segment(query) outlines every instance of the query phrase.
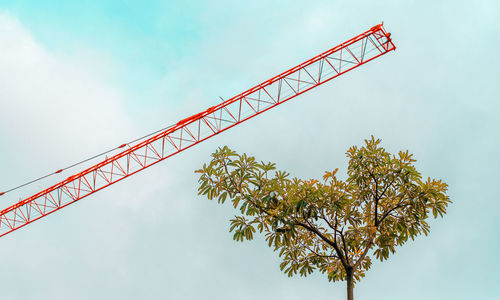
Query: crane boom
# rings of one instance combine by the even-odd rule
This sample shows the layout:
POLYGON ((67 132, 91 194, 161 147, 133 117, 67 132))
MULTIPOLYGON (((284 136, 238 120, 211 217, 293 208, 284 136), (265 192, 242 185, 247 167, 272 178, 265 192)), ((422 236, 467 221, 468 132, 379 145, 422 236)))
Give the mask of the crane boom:
POLYGON ((363 33, 255 86, 248 90, 202 112, 184 119, 172 126, 134 145, 122 144, 123 151, 96 164, 54 185, 20 201, 0 212, 0 237, 12 232, 115 183, 193 146, 291 99, 391 51, 397 49, 382 24, 378 24, 363 33))

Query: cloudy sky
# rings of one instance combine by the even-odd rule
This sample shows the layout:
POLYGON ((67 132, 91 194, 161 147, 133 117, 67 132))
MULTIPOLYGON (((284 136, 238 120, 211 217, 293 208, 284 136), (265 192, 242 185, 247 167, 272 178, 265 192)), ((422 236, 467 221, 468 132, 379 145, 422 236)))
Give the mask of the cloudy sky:
MULTIPOLYGON (((346 169, 345 149, 374 134, 390 152, 408 149, 418 159, 417 165, 423 175, 446 180, 453 203, 444 219, 433 221, 431 234, 408 243, 385 263, 376 263, 355 289, 357 299, 499 299, 500 233, 498 183, 500 136, 499 62, 495 56, 500 46, 500 6, 494 1, 152 1, 11 1, 0 2, 0 190, 4 190, 170 124, 228 98, 355 35, 382 21, 392 34, 397 50, 302 96, 65 209, 0 239, 0 291, 2 299, 345 299, 345 283, 329 283, 322 275, 289 278, 279 271, 279 258, 260 238, 241 244, 232 241, 228 220, 233 213, 230 206, 220 206, 196 195, 197 178, 193 172, 222 144, 271 162, 299 177, 319 178, 324 170, 346 169)), ((1 209, 28 192, 21 191, 0 199, 1 209)))

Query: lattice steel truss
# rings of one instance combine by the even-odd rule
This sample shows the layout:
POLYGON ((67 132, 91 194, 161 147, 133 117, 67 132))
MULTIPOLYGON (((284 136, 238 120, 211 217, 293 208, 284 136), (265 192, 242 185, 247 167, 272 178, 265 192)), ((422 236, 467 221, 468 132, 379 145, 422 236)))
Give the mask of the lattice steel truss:
POLYGON ((123 151, 99 163, 5 209, 0 212, 0 236, 5 235, 134 174, 170 157, 203 141, 264 112, 297 96, 395 49, 389 34, 380 23, 363 33, 296 66, 234 97, 193 116, 179 121, 176 125, 134 145, 122 145, 123 151))

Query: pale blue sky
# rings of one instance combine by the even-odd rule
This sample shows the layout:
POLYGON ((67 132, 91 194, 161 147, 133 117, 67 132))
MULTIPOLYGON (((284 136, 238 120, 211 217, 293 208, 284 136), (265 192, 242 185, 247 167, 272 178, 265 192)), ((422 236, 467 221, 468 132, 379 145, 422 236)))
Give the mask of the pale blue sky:
POLYGON ((0 191, 182 119, 220 101, 218 97, 228 98, 383 21, 393 37, 397 50, 355 71, 129 179, 16 232, 0 239, 0 288, 3 299, 345 299, 345 283, 330 283, 322 276, 288 278, 279 271, 279 259, 260 238, 244 244, 233 242, 228 220, 234 214, 229 206, 219 206, 196 195, 197 177, 193 173, 217 146, 224 145, 272 162, 300 177, 320 177, 323 171, 338 167, 344 173, 347 165, 344 150, 374 133, 391 152, 406 149, 415 154, 422 174, 449 182, 452 204, 445 218, 432 223, 431 234, 404 245, 385 263, 376 263, 354 290, 357 299, 500 299, 500 258, 498 176, 500 143, 499 64, 495 54, 500 48, 500 6, 494 1, 147 1, 37 1, 1 1, 0 6, 0 129, 0 191))

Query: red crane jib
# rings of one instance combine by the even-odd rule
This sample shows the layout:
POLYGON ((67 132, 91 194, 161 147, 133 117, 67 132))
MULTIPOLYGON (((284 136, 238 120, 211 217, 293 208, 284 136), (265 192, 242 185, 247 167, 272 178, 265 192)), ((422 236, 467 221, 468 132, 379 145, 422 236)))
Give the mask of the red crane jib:
MULTIPOLYGON (((384 29, 383 24, 379 24, 348 40, 244 92, 202 112, 179 121, 175 126, 166 129, 99 163, 5 209, 0 212, 0 236, 5 235, 79 200, 189 148, 213 136, 245 121, 372 60, 396 49, 388 32, 384 29)), ((117 148, 124 148, 128 144, 123 144, 117 148)), ((62 173, 61 169, 55 173, 62 173)))

